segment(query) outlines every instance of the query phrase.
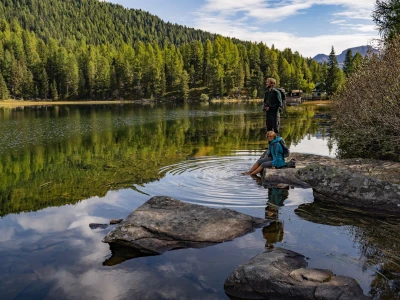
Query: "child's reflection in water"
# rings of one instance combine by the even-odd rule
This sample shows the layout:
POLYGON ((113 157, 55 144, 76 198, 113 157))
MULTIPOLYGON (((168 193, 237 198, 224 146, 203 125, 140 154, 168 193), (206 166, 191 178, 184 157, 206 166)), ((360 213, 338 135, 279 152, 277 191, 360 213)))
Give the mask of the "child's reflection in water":
POLYGON ((266 205, 265 214, 265 219, 274 219, 274 221, 267 226, 263 228, 263 234, 266 241, 266 248, 273 248, 274 244, 283 240, 284 230, 283 226, 283 222, 279 220, 279 207, 284 206, 284 201, 288 198, 289 190, 289 186, 283 186, 279 188, 276 187, 268 188, 268 201, 266 205))

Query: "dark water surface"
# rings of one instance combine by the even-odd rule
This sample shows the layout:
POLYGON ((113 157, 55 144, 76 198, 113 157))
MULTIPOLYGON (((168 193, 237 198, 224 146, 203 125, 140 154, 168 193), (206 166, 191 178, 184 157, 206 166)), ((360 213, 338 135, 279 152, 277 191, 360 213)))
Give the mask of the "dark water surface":
MULTIPOLYGON (((366 293, 378 299, 399 299, 400 262, 398 255, 400 236, 398 220, 361 215, 342 208, 325 206, 313 200, 312 191, 307 189, 279 189, 262 187, 260 179, 239 175, 253 164, 266 145, 263 115, 258 104, 245 104, 113 105, 63 106, 16 109, 0 109, 0 299, 228 299, 223 290, 223 282, 235 268, 269 247, 282 247, 299 252, 308 257, 309 267, 329 269, 335 273, 355 278, 366 293), (88 223, 108 223, 109 219, 123 218, 154 195, 166 195, 185 201, 217 208, 226 207, 258 217, 275 218, 275 223, 232 241, 201 249, 174 250, 159 256, 132 258, 129 252, 112 255, 108 245, 100 242, 111 228, 91 230, 88 223)), ((292 151, 334 156, 336 148, 329 137, 329 107, 289 107, 282 117, 282 134, 292 151)))

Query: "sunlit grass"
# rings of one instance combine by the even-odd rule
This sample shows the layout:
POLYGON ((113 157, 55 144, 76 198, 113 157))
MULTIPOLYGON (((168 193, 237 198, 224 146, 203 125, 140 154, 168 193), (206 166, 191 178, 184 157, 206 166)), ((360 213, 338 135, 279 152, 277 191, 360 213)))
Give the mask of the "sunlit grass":
POLYGON ((8 107, 12 108, 13 107, 34 106, 55 105, 84 105, 91 104, 89 105, 96 104, 112 104, 131 103, 135 101, 125 100, 119 100, 99 101, 95 100, 85 101, 33 101, 11 100, 2 100, 4 101, 0 101, 0 107, 8 107))
POLYGON ((332 101, 330 100, 319 100, 317 101, 306 101, 301 103, 301 105, 315 105, 328 104, 332 104, 332 101))

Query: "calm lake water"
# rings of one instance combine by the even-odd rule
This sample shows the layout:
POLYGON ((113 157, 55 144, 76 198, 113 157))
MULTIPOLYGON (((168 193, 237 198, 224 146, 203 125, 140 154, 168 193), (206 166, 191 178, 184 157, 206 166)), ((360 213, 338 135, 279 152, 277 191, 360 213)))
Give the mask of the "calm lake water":
MULTIPOLYGON (((311 189, 279 189, 263 187, 260 179, 239 175, 254 163, 266 145, 263 114, 258 103, 242 104, 187 104, 54 106, 11 109, 0 109, 0 299, 229 299, 223 289, 224 281, 235 268, 269 247, 281 247, 296 251, 308 257, 309 267, 328 269, 335 273, 355 278, 366 294, 378 299, 399 299, 400 260, 398 254, 400 231, 399 220, 356 214, 349 210, 315 203, 311 189), (110 219, 124 218, 151 197, 164 195, 188 202, 219 208, 226 207, 255 216, 275 219, 274 223, 231 241, 201 249, 174 250, 159 256, 133 258, 127 253, 112 254, 107 244, 100 242, 111 228, 91 230, 88 223, 108 223, 110 219)), ((335 145, 329 136, 329 107, 322 106, 288 107, 282 118, 282 135, 293 152, 335 156, 335 145)))

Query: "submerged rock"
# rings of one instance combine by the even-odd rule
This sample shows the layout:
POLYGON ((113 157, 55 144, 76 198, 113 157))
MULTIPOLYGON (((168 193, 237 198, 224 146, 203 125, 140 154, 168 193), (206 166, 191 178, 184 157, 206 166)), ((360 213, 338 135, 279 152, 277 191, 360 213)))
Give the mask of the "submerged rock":
POLYGON ((314 269, 306 269, 308 264, 304 256, 300 254, 286 249, 279 248, 275 248, 258 255, 242 265, 236 268, 233 272, 226 280, 224 286, 225 291, 229 296, 242 299, 302 299, 306 300, 313 299, 335 300, 340 299, 344 300, 371 299, 364 295, 362 290, 358 284, 354 279, 343 276, 337 276, 328 270, 314 269))
POLYGON ((228 209, 217 209, 183 202, 169 197, 161 196, 152 197, 152 198, 130 214, 127 218, 111 231, 107 235, 103 240, 103 242, 125 246, 133 248, 145 254, 160 254, 166 251, 174 249, 191 247, 198 248, 230 240, 249 232, 253 230, 253 228, 271 222, 264 219, 257 218, 228 209))

